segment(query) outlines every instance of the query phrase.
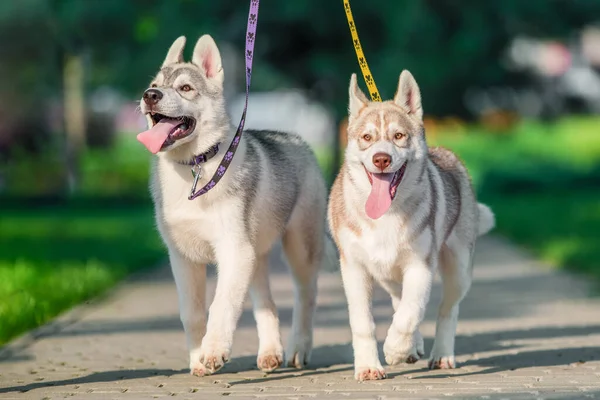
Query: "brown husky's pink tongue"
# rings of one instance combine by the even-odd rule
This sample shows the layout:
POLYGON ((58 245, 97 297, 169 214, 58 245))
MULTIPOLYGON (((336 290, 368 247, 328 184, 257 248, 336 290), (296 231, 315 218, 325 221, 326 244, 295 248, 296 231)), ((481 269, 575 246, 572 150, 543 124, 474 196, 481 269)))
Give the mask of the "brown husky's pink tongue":
POLYGON ((152 128, 137 135, 137 140, 141 142, 151 153, 155 154, 159 152, 163 144, 167 139, 169 135, 181 122, 181 120, 164 118, 162 120, 155 124, 152 128))
POLYGON ((390 192, 391 181, 392 181, 394 174, 392 173, 381 173, 377 174, 371 174, 372 182, 372 188, 369 196, 367 200, 365 209, 368 216, 373 219, 378 219, 388 210, 392 202, 392 196, 390 192))

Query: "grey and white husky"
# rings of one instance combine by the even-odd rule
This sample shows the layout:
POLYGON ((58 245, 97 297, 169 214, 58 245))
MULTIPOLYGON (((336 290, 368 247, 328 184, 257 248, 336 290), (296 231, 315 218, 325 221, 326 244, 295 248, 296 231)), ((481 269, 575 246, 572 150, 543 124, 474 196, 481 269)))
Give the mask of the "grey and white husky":
POLYGON ((207 160, 201 166, 203 172, 197 187, 202 187, 213 176, 236 131, 227 116, 223 92, 224 74, 219 50, 210 35, 204 35, 197 41, 191 62, 183 62, 185 37, 178 38, 171 46, 161 68, 140 102, 142 111, 147 117, 149 130, 138 135, 138 140, 157 156, 153 162, 151 186, 158 229, 167 247, 179 298, 180 315, 188 342, 191 373, 199 376, 214 373, 229 359, 233 336, 248 290, 252 298, 259 339, 257 363, 260 370, 271 371, 282 365, 284 354, 280 337, 278 314, 270 292, 268 276, 268 255, 275 241, 281 238, 295 284, 295 301, 291 334, 286 353, 286 365, 301 368, 309 361, 312 345, 312 331, 318 272, 325 255, 326 188, 318 164, 308 145, 297 135, 266 131, 247 132, 242 138, 232 163, 222 179, 211 191, 192 201, 187 199, 194 180, 189 163, 203 154, 207 160), (217 264, 218 278, 215 296, 207 317, 205 301, 206 264, 217 264))
POLYGON ((439 269, 443 282, 443 299, 439 308, 435 340, 429 362, 430 368, 455 368, 454 343, 460 301, 470 288, 474 247, 477 238, 494 227, 494 217, 488 206, 477 204, 466 168, 451 151, 441 148, 428 148, 423 127, 421 97, 417 83, 408 71, 402 71, 394 100, 382 102, 369 102, 357 85, 355 73, 351 77, 349 89, 349 109, 348 142, 344 163, 331 191, 328 212, 329 226, 340 252, 341 269, 348 306, 353 340, 355 375, 358 380, 381 379, 386 375, 379 361, 373 316, 370 308, 373 281, 378 283, 391 295, 394 315, 383 347, 386 363, 416 362, 424 353, 423 341, 418 328, 424 316, 435 271, 439 269))

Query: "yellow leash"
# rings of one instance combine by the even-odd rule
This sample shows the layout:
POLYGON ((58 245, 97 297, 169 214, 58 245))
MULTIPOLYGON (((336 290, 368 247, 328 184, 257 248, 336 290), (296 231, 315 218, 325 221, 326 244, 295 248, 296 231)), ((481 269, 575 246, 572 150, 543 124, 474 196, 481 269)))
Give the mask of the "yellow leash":
POLYGON ((360 67, 372 101, 376 101, 380 102, 381 98, 373 78, 370 71, 363 51, 359 40, 356 27, 350 7, 349 0, 343 0, 347 19, 353 41, 354 47, 360 67))

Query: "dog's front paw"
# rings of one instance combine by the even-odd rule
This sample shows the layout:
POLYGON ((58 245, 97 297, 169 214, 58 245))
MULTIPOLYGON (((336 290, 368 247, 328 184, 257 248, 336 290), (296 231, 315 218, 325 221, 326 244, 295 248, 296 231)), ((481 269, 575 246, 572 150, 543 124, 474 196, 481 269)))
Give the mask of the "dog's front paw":
POLYGON ((429 369, 452 369, 456 368, 456 364, 454 355, 442 356, 438 356, 432 353, 432 354, 429 360, 429 369))
POLYGON ((383 347, 385 360, 388 365, 396 365, 404 362, 413 364, 418 361, 424 354, 424 346, 423 339, 420 333, 417 331, 413 333, 401 333, 392 328, 390 328, 383 347))
POLYGON ((190 370, 190 374, 196 376, 201 377, 209 374, 206 368, 200 361, 200 349, 197 349, 190 352, 190 364, 189 366, 190 370))
POLYGON ((280 367, 283 363, 283 353, 282 349, 277 349, 279 350, 264 351, 259 354, 257 358, 257 365, 260 370, 264 372, 271 372, 275 370, 280 367))
POLYGON ((194 361, 196 362, 190 362, 190 374, 198 377, 202 377, 209 374, 203 364, 198 361, 194 361))
POLYGON ((355 379, 359 381, 374 380, 378 380, 385 379, 386 375, 385 371, 382 366, 378 362, 378 365, 367 367, 355 367, 355 379))
POLYGON ((226 362, 229 361, 230 351, 228 347, 217 343, 206 344, 203 342, 199 350, 190 352, 190 372, 192 375, 201 376, 213 374, 223 367, 226 362))
POLYGON ((294 335, 291 339, 287 348, 286 355, 286 365, 289 367, 293 367, 299 369, 306 367, 310 361, 312 346, 312 337, 308 335, 294 335))

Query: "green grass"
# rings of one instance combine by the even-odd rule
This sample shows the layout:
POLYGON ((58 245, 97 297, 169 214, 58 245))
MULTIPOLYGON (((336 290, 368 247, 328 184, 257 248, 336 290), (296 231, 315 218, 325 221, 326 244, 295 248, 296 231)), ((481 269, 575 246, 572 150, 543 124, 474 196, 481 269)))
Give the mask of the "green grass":
POLYGON ((443 145, 458 153, 468 166, 475 184, 491 185, 498 182, 483 182, 483 177, 490 173, 501 179, 515 181, 533 177, 538 184, 557 186, 565 184, 574 179, 587 178, 599 173, 600 165, 600 135, 598 131, 600 124, 600 118, 588 118, 582 119, 570 118, 548 125, 536 122, 525 122, 516 127, 513 131, 502 134, 491 134, 476 127, 470 128, 465 132, 449 132, 429 141, 434 145, 443 145))
POLYGON ((127 196, 132 198, 143 199, 149 196, 148 181, 150 165, 150 161, 153 156, 136 140, 134 134, 121 134, 117 139, 116 145, 107 152, 107 150, 88 150, 83 160, 81 185, 78 192, 85 196, 101 196, 116 197, 127 196))
POLYGON ((46 207, 35 209, 14 208, 2 211, 0 218, 0 306, 0 345, 21 333, 43 324, 67 309, 102 292, 133 271, 155 265, 166 255, 154 226, 151 208, 148 204, 110 209, 105 207, 80 208, 69 205, 46 207))
POLYGON ((493 135, 476 128, 470 128, 465 132, 444 134, 430 141, 435 145, 443 145, 453 150, 463 159, 471 174, 480 199, 492 207, 497 217, 497 230, 543 259, 561 267, 600 278, 600 160, 600 118, 568 118, 551 125, 529 122, 522 123, 511 132, 493 135))
POLYGON ((497 229, 542 258, 558 266, 600 277, 600 250, 598 245, 600 237, 600 202, 598 192, 583 189, 574 193, 564 192, 549 192, 526 194, 519 194, 515 196, 482 196, 481 200, 491 205, 497 217, 497 229))

